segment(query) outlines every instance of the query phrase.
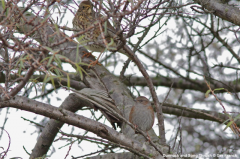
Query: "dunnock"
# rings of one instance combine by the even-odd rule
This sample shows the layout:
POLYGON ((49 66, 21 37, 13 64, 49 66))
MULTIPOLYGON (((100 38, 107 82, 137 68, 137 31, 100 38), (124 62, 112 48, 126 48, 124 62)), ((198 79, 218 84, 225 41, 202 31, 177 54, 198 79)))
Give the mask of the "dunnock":
MULTIPOLYGON (((154 112, 150 102, 147 98, 143 96, 139 96, 139 97, 135 99, 136 103, 131 109, 129 117, 129 121, 137 127, 146 132, 148 132, 152 127, 154 123, 154 112)), ((149 135, 148 136, 149 138, 149 135)))

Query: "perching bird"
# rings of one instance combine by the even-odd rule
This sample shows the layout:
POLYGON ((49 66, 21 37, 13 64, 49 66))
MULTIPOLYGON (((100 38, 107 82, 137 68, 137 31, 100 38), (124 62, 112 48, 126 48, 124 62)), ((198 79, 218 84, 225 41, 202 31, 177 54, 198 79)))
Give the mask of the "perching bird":
MULTIPOLYGON (((154 111, 149 100, 145 97, 143 96, 139 96, 136 100, 135 99, 136 103, 131 109, 129 117, 129 121, 137 127, 146 132, 147 133, 152 127, 154 123, 154 111)), ((149 135, 148 136, 149 138, 149 135)))
MULTIPOLYGON (((84 35, 83 39, 80 40, 85 42, 82 44, 86 45, 86 48, 91 51, 101 52, 101 53, 105 51, 106 47, 107 49, 108 47, 109 51, 113 51, 117 49, 117 47, 122 42, 117 38, 119 37, 115 34, 114 29, 111 24, 107 21, 102 24, 97 20, 100 20, 98 19, 103 17, 102 15, 98 16, 98 14, 94 12, 92 3, 88 0, 87 0, 80 2, 79 8, 72 22, 73 24, 73 28, 79 30, 79 32, 84 31, 88 28, 93 26, 93 24, 97 25, 93 28, 83 33, 82 35, 84 35), (107 29, 105 29, 105 26, 107 26, 107 29), (106 23, 107 25, 104 24, 106 23)), ((117 51, 125 54, 125 50, 121 49, 117 51)), ((100 54, 97 60, 98 60, 101 55, 102 54, 100 54)))

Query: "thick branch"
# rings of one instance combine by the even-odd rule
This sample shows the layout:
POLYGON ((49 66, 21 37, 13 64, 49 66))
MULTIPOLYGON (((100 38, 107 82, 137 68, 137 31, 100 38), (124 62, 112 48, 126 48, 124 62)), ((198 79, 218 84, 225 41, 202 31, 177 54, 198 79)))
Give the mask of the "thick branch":
MULTIPOLYGON (((210 111, 198 109, 189 108, 177 105, 165 103, 163 105, 163 112, 167 114, 173 115, 186 117, 190 118, 201 119, 218 122, 218 123, 222 124, 223 122, 229 118, 229 117, 225 115, 222 113, 217 112, 213 111, 210 111)), ((238 125, 240 125, 239 121, 237 124, 238 125)), ((226 122, 225 124, 227 124, 226 122)))
POLYGON ((0 102, 0 108, 9 107, 11 107, 36 113, 59 121, 62 122, 75 126, 91 132, 103 138, 113 142, 116 143, 120 144, 126 147, 127 151, 128 149, 129 148, 134 149, 140 153, 144 154, 148 156, 150 154, 156 157, 160 157, 158 153, 158 152, 153 149, 146 147, 146 145, 143 145, 136 141, 126 137, 126 136, 103 124, 91 119, 85 117, 80 115, 75 114, 71 112, 61 108, 57 108, 47 104, 28 99, 29 98, 16 96, 10 100, 4 102, 0 102))
POLYGON ((208 10, 208 11, 221 18, 237 25, 240 26, 240 10, 238 8, 231 6, 230 6, 227 4, 220 3, 220 1, 216 0, 194 0, 194 2, 198 3, 204 8, 208 10))
MULTIPOLYGON (((174 78, 159 76, 157 77, 151 77, 153 82, 154 86, 162 86, 171 87, 171 84, 174 83, 172 87, 174 88, 181 89, 186 89, 199 91, 205 93, 208 89, 207 85, 203 82, 205 81, 198 80, 194 80, 198 85, 192 83, 188 81, 179 79, 180 78, 174 78), (201 87, 198 86, 200 85, 201 87)), ((129 86, 142 86, 144 87, 148 85, 143 77, 131 76, 130 76, 128 80, 128 76, 124 82, 124 83, 129 86)), ((229 86, 229 83, 234 83, 231 81, 226 81, 222 82, 215 82, 212 86, 212 88, 225 88, 230 91, 233 91, 233 88, 229 86)), ((234 90, 235 92, 239 92, 240 90, 240 86, 238 85, 234 85, 234 90)), ((216 92, 217 93, 227 92, 224 90, 223 90, 216 92)), ((191 78, 190 80, 192 80, 191 78)))
MULTIPOLYGON (((42 156, 42 154, 47 154, 48 151, 54 140, 54 139, 61 128, 63 126, 64 122, 59 122, 59 121, 54 119, 50 119, 50 120, 45 126, 39 138, 38 139, 36 144, 30 156, 30 158, 36 158, 40 156, 42 156)), ((70 94, 64 101, 60 107, 60 108, 73 112, 79 111, 78 110, 85 106, 92 106, 92 104, 83 99, 81 99, 75 95, 74 94, 70 94)))

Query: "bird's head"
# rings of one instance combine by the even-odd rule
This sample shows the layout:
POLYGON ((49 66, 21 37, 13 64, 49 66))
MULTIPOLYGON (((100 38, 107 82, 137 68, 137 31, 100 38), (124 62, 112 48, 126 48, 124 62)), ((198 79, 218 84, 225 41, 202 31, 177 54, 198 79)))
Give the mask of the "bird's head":
POLYGON ((149 100, 145 97, 144 96, 140 96, 136 98, 135 101, 140 103, 144 105, 145 105, 149 104, 149 100))
POLYGON ((93 11, 93 7, 91 2, 87 0, 83 1, 82 1, 79 6, 78 12, 87 14, 91 14, 93 11))

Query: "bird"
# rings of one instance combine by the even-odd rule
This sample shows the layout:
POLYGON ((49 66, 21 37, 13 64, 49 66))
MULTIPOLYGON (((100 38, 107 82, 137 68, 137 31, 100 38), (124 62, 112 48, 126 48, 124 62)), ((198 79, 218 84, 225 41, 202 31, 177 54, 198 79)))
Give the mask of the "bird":
MULTIPOLYGON (((92 3, 88 0, 82 0, 80 4, 78 9, 72 21, 74 30, 75 29, 79 31, 78 32, 84 31, 89 28, 93 26, 95 23, 95 27, 83 33, 82 35, 84 35, 82 39, 83 43, 86 47, 89 50, 93 52, 99 52, 101 53, 97 59, 97 60, 91 63, 91 64, 95 65, 103 52, 104 52, 107 47, 109 51, 114 51, 121 43, 120 39, 119 41, 119 36, 117 36, 114 29, 110 23, 109 21, 104 22, 104 24, 100 24, 98 20, 104 17, 100 14, 98 14, 93 10, 93 6, 92 3)), ((119 48, 118 52, 120 52, 124 54, 126 54, 124 50, 119 48)))
POLYGON ((140 96, 135 99, 136 103, 132 107, 129 116, 129 120, 134 126, 139 128, 143 131, 147 133, 148 138, 150 141, 150 138, 148 134, 148 132, 153 126, 155 118, 154 115, 154 111, 149 100, 145 97, 144 96, 140 96))

